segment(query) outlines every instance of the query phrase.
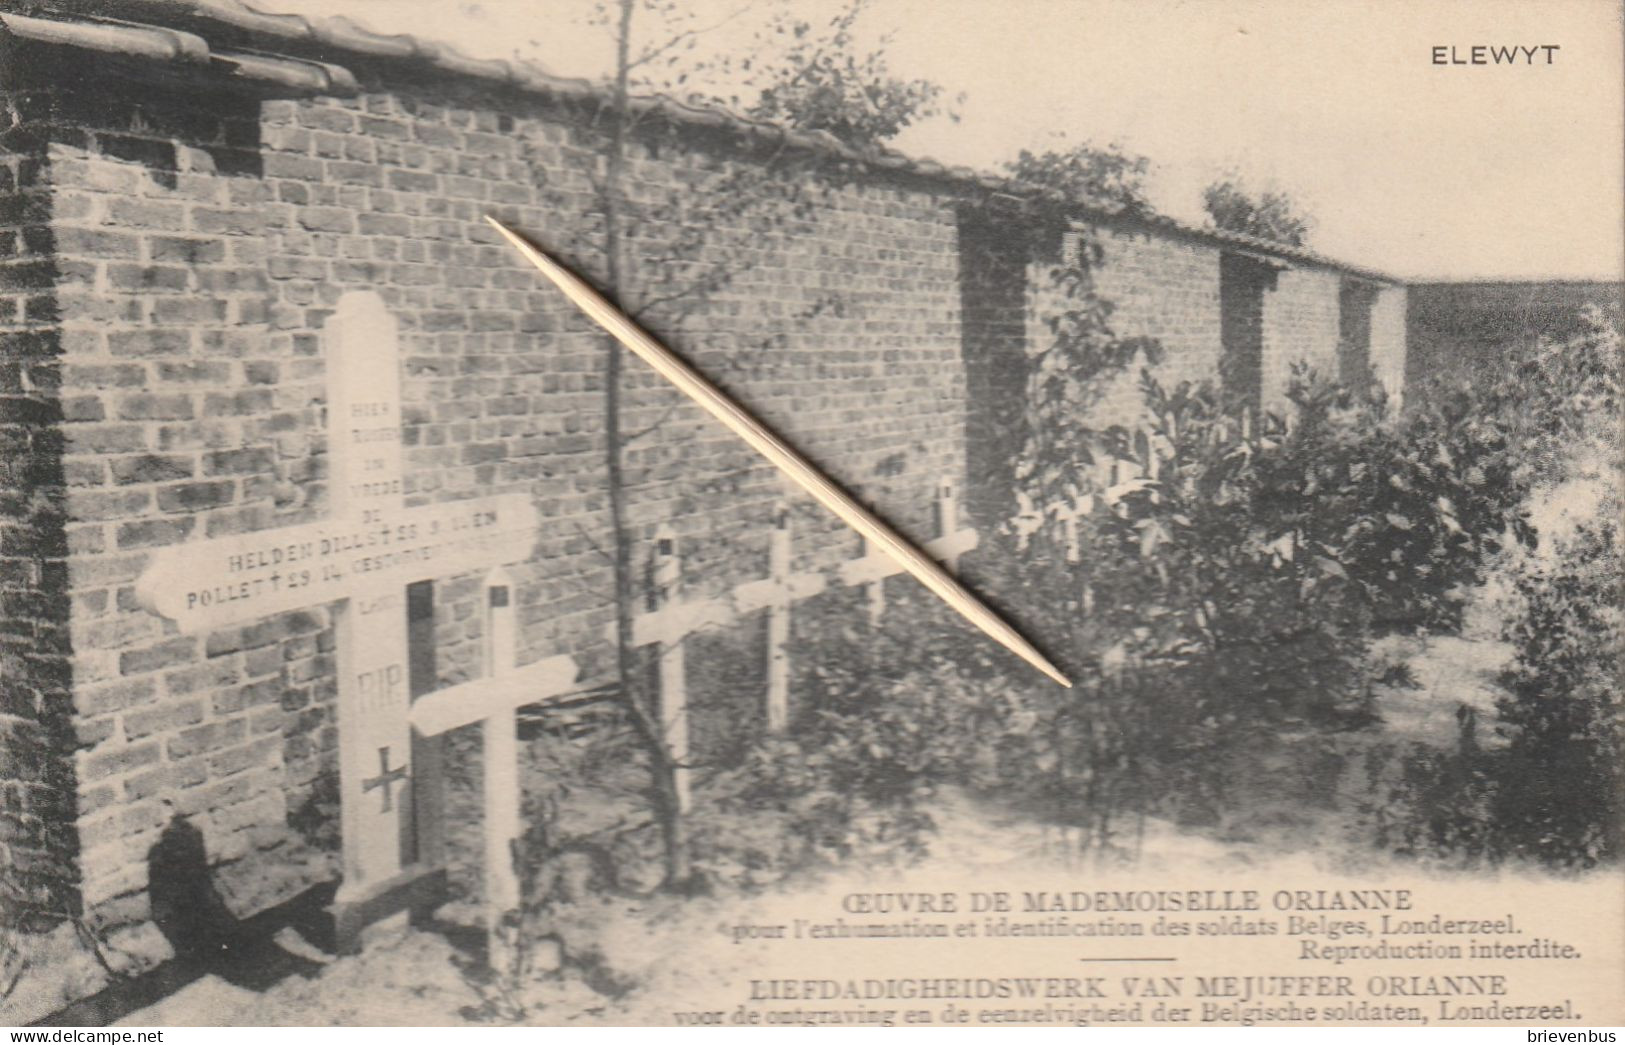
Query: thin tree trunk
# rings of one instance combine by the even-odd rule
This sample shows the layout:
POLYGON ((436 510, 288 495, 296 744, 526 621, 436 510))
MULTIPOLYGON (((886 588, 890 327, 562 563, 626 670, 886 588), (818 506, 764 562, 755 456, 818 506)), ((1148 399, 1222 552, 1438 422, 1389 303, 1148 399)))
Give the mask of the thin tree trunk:
MULTIPOLYGON (((606 339, 604 412, 607 483, 613 546, 614 597, 616 624, 616 664, 620 693, 634 727, 649 754, 652 783, 652 804, 663 835, 666 885, 676 888, 687 884, 692 875, 687 833, 678 797, 675 769, 659 712, 632 642, 636 592, 633 538, 628 519, 621 408, 624 349, 612 336, 606 339)), ((611 292, 625 301, 627 289, 624 281, 621 198, 628 130, 631 120, 629 87, 631 26, 635 0, 620 0, 616 74, 611 133, 607 154, 602 210, 605 223, 606 280, 611 292)))

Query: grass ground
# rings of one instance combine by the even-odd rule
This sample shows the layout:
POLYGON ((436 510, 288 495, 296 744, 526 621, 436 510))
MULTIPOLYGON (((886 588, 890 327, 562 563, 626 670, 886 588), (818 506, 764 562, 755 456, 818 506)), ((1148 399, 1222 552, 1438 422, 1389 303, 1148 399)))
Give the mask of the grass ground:
MULTIPOLYGON (((447 908, 447 933, 385 929, 360 956, 327 961, 315 977, 292 977, 260 993, 208 977, 121 1022, 125 1025, 377 1025, 408 1026, 519 1022, 553 1025, 632 1025, 670 1022, 671 999, 703 995, 721 982, 742 982, 760 968, 762 949, 733 943, 725 927, 815 905, 843 884, 825 877, 752 898, 618 898, 593 900, 573 915, 597 943, 592 966, 498 982, 476 961, 478 910, 467 904, 447 908)), ((1332 775, 1319 798, 1280 784, 1303 775, 1308 739, 1285 738, 1255 758, 1236 798, 1244 812, 1196 829, 1153 820, 1146 824, 1138 872, 1244 871, 1293 859, 1327 872, 1381 864, 1376 854, 1357 859, 1343 841, 1358 828, 1348 814, 1364 786, 1356 756, 1371 744, 1417 740, 1443 746, 1455 742, 1457 704, 1467 703, 1493 714, 1494 672, 1507 651, 1485 637, 1404 642, 1419 688, 1392 687, 1383 691, 1380 727, 1340 735, 1332 775)), ((946 790, 931 813, 939 826, 929 858, 907 880, 965 880, 1047 868, 1073 879, 1095 872, 1066 833, 1022 813, 946 790)), ((310 955, 296 938, 283 938, 284 945, 310 955)))
MULTIPOLYGON (((728 927, 758 921, 765 924, 817 905, 834 890, 880 882, 854 869, 842 879, 800 880, 756 897, 595 898, 573 908, 571 941, 591 939, 593 950, 558 973, 544 952, 534 974, 496 978, 477 961, 478 909, 469 903, 447 907, 445 933, 385 928, 361 955, 330 961, 291 935, 280 941, 289 949, 321 961, 318 974, 288 979, 257 993, 209 976, 123 1021, 127 1025, 446 1025, 487 1022, 559 1025, 630 1025, 670 1023, 672 999, 704 996, 719 985, 759 976, 768 953, 761 944, 735 943, 728 927)), ((1135 874, 1236 871, 1281 866, 1283 859, 1320 872, 1384 873, 1394 865, 1373 847, 1360 808, 1381 800, 1385 769, 1370 755, 1418 744, 1448 751, 1458 743, 1465 708, 1478 720, 1480 743, 1492 744, 1498 675, 1512 652, 1498 635, 1506 594, 1492 585, 1479 593, 1461 636, 1390 637, 1378 645, 1379 659, 1408 666, 1408 676, 1378 688, 1375 725, 1332 733, 1307 730, 1268 737, 1235 762, 1227 812, 1207 822, 1181 824, 1146 822, 1135 874)), ((1078 855, 1075 839, 1023 812, 944 790, 931 811, 938 828, 927 861, 908 873, 907 882, 985 880, 990 876, 1050 870, 1072 881, 1089 880, 1101 869, 1078 855)), ((1593 483, 1552 492, 1535 508, 1542 533, 1559 533, 1595 510, 1593 483)), ((451 810, 457 852, 478 854, 477 760, 462 758, 463 776, 451 810)), ((452 868, 464 895, 477 895, 477 872, 465 859, 452 868)))

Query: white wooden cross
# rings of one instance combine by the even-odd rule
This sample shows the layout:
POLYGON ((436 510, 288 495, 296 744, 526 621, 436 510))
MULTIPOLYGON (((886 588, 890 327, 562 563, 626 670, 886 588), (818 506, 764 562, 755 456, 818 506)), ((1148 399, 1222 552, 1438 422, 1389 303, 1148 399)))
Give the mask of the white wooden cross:
POLYGON ((780 734, 787 728, 789 715, 788 699, 790 678, 788 648, 791 608, 795 602, 819 594, 826 586, 824 575, 817 573, 792 574, 792 542, 790 510, 788 504, 782 503, 776 506, 769 553, 769 578, 740 585, 734 592, 735 608, 742 614, 764 608, 768 611, 767 633, 767 659, 766 720, 769 731, 780 734))
POLYGON ((825 590, 827 580, 821 573, 791 573, 791 529, 789 508, 782 503, 775 509, 767 578, 738 585, 727 597, 684 602, 680 600, 681 558, 674 532, 664 525, 656 534, 653 549, 654 608, 633 618, 633 645, 658 645, 661 710, 667 742, 679 767, 679 796, 686 802, 688 773, 684 767, 688 759, 684 638, 697 631, 729 625, 744 615, 764 609, 768 611, 768 684, 764 709, 769 730, 780 733, 788 724, 789 663, 787 651, 791 605, 825 590))
MULTIPOLYGON (((661 642, 656 651, 658 680, 658 718, 672 762, 678 813, 686 812, 691 806, 691 781, 689 731, 686 688, 686 656, 681 634, 674 639, 661 642)), ((670 527, 662 525, 655 535, 652 573, 654 612, 690 609, 681 605, 681 563, 677 550, 675 534, 670 527)))
MULTIPOLYGON (((936 518, 938 536, 924 544, 924 549, 931 557, 947 564, 951 569, 956 567, 959 557, 977 547, 979 538, 974 528, 958 528, 957 501, 952 480, 944 479, 938 486, 936 518)), ((903 568, 892 557, 871 548, 865 542, 862 556, 840 566, 839 577, 842 585, 867 587, 870 621, 877 624, 884 611, 885 602, 883 582, 886 578, 903 572, 903 568)))
POLYGON ((515 844, 521 833, 521 796, 516 711, 523 706, 540 703, 569 691, 579 675, 577 663, 569 656, 556 656, 518 666, 515 587, 508 571, 498 566, 486 576, 483 589, 486 677, 438 690, 412 703, 410 723, 422 736, 437 736, 449 730, 476 723, 482 726, 484 838, 484 887, 489 946, 488 961, 493 968, 504 969, 511 944, 501 932, 504 917, 519 906, 521 899, 515 844))
POLYGON ((335 900, 341 950, 355 946, 349 935, 366 921, 389 914, 426 872, 406 851, 411 803, 390 800, 397 781, 412 774, 405 586, 410 583, 528 559, 535 545, 537 514, 528 496, 517 494, 405 507, 401 428, 400 352, 395 322, 376 293, 362 292, 341 296, 326 329, 330 517, 322 521, 170 546, 154 552, 136 587, 138 603, 190 633, 237 625, 289 610, 333 603, 337 653, 341 831, 344 881, 335 900))
MULTIPOLYGON (((726 597, 683 602, 680 598, 680 559, 675 534, 666 526, 657 531, 653 554, 655 607, 633 618, 633 646, 658 645, 661 709, 667 742, 679 767, 679 792, 686 803, 688 742, 684 639, 695 631, 726 626, 746 614, 765 609, 768 613, 767 683, 765 715, 769 731, 782 732, 788 725, 789 662, 788 649, 791 608, 797 602, 821 593, 828 584, 823 572, 793 573, 790 511, 782 502, 775 510, 769 554, 769 577, 740 584, 726 597)), ((925 545, 927 552, 954 567, 960 556, 978 546, 978 535, 973 528, 958 526, 958 502, 951 479, 938 486, 935 515, 939 536, 925 545)), ((872 615, 884 609, 883 579, 903 571, 892 557, 868 551, 863 557, 844 563, 839 572, 840 583, 868 587, 872 615)), ((612 625, 605 632, 613 640, 612 625)))

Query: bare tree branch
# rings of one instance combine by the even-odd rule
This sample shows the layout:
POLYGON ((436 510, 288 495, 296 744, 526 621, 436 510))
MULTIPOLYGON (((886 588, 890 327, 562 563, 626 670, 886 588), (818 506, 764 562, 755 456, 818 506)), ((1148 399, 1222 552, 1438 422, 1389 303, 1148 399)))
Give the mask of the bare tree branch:
POLYGON ((757 6, 757 0, 752 0, 709 25, 692 28, 681 31, 663 43, 643 50, 638 56, 630 61, 627 67, 630 70, 642 66, 679 46, 686 41, 705 35, 735 20, 757 6))

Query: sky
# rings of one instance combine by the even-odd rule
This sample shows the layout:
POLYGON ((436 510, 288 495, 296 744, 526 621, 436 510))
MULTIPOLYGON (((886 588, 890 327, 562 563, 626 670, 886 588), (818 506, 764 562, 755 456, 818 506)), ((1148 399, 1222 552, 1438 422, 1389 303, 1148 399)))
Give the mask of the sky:
MULTIPOLYGON (((1147 188, 1158 210, 1200 225, 1202 187, 1233 171, 1253 186, 1284 190, 1315 220, 1310 245, 1329 255, 1408 279, 1625 279, 1625 59, 1622 55, 1622 0, 871 0, 857 27, 860 48, 884 43, 894 76, 930 79, 963 98, 956 121, 940 118, 910 129, 892 144, 911 154, 995 171, 1023 149, 1064 148, 1080 142, 1114 143, 1153 161, 1147 188), (1470 60, 1473 45, 1557 45, 1515 65, 1434 64, 1434 47, 1470 60)), ((609 72, 609 38, 586 18, 592 0, 249 0, 260 9, 346 17, 376 30, 443 40, 474 56, 531 59, 560 74, 595 77, 609 72)), ((779 2, 813 23, 826 20, 843 5, 833 0, 676 0, 683 13, 711 29, 692 55, 746 53, 766 13, 779 2)))

